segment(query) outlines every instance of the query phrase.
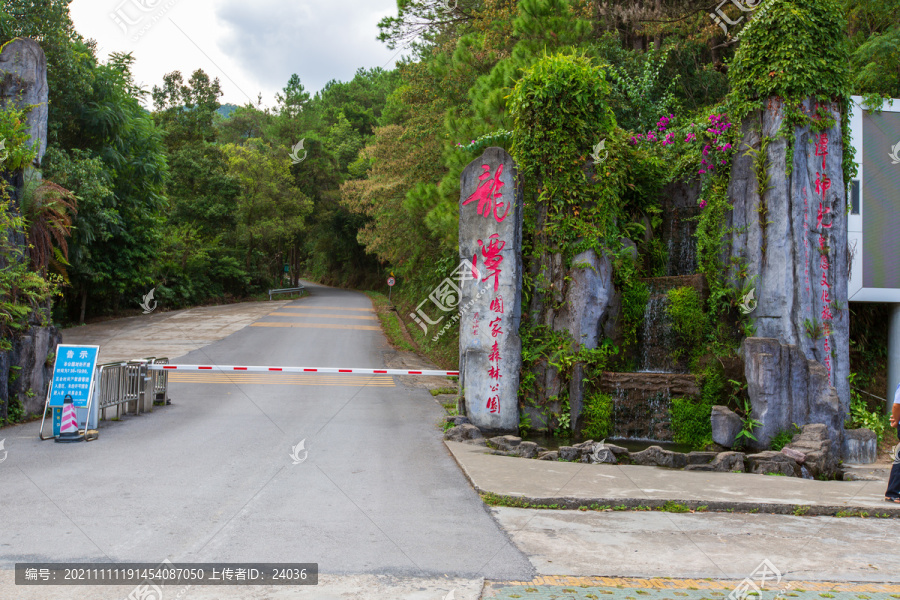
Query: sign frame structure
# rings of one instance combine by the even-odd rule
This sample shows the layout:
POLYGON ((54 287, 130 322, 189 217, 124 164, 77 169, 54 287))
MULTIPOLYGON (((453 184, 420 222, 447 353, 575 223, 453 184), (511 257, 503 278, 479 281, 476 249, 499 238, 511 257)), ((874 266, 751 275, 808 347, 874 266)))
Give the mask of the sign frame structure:
POLYGON ((53 374, 49 385, 42 416, 41 426, 39 436, 41 440, 53 439, 59 435, 57 413, 61 414, 62 404, 55 404, 53 400, 53 392, 59 382, 59 377, 64 366, 64 362, 69 357, 63 358, 63 351, 79 352, 84 351, 92 352, 89 362, 89 367, 84 367, 89 375, 89 383, 86 396, 74 402, 77 414, 80 409, 86 409, 86 414, 84 422, 86 432, 92 423, 96 424, 97 417, 96 413, 98 404, 95 398, 98 391, 96 377, 100 347, 95 345, 58 344, 56 348, 56 357, 53 374), (48 437, 43 436, 44 423, 46 419, 48 408, 52 408, 54 412, 53 423, 53 434, 48 437))
MULTIPOLYGON (((848 202, 850 210, 848 217, 848 242, 851 258, 851 270, 848 285, 848 300, 852 302, 875 302, 900 303, 900 288, 864 287, 864 263, 875 258, 866 255, 864 248, 868 237, 876 234, 865 230, 864 223, 867 206, 866 197, 866 182, 873 183, 874 171, 866 173, 867 162, 871 171, 874 167, 864 153, 866 140, 864 138, 864 112, 868 115, 873 113, 864 109, 863 98, 859 96, 851 96, 849 120, 852 147, 855 149, 855 160, 858 170, 857 177, 848 183, 851 191, 848 195, 848 202), (852 205, 858 201, 857 211, 852 205)), ((882 113, 900 113, 900 99, 893 99, 892 104, 886 102, 881 109, 882 113)), ((893 241, 900 249, 900 232, 896 232, 893 241)), ((882 150, 887 155, 892 148, 886 147, 882 150)), ((869 208, 873 207, 870 189, 869 208)), ((898 176, 900 176, 900 165, 896 165, 898 176)), ((887 239, 883 244, 889 244, 893 240, 887 239)), ((900 134, 894 142, 900 142, 900 134)), ((886 255, 883 260, 891 260, 886 255)))

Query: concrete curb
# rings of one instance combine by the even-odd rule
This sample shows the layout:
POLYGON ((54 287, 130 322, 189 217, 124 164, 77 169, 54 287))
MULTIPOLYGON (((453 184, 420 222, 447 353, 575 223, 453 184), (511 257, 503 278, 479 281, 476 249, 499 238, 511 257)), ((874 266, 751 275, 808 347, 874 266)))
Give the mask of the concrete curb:
MULTIPOLYGON (((525 503, 538 506, 528 506, 523 508, 542 508, 555 504, 559 509, 576 510, 584 508, 588 510, 598 510, 595 505, 611 507, 602 511, 615 512, 615 507, 623 506, 632 511, 651 510, 660 510, 668 504, 673 503, 686 506, 693 512, 719 512, 805 516, 861 517, 863 512, 866 518, 900 518, 900 509, 886 502, 886 510, 874 510, 870 507, 860 506, 822 506, 799 504, 779 504, 744 502, 705 501, 693 499, 689 500, 673 498, 668 500, 633 498, 593 498, 547 497, 534 498, 525 496, 516 496, 500 495, 474 487, 482 495, 490 495, 494 498, 509 502, 513 508, 516 504, 525 503), (796 513, 797 508, 804 509, 801 515, 796 513), (702 506, 703 510, 697 511, 702 506)), ((507 506, 504 504, 485 503, 491 506, 507 506)))
MULTIPOLYGON (((844 505, 824 505, 805 504, 801 502, 767 502, 708 500, 693 498, 687 499, 674 494, 669 497, 652 499, 622 496, 618 497, 595 496, 585 497, 559 496, 540 496, 525 494, 511 494, 499 493, 476 483, 468 468, 456 453, 445 442, 445 446, 474 490, 482 496, 490 495, 501 502, 484 502, 490 506, 512 506, 528 504, 522 508, 535 508, 556 505, 561 509, 576 510, 583 509, 596 511, 598 506, 610 506, 609 511, 613 512, 612 507, 624 506, 628 510, 659 510, 668 503, 681 504, 696 512, 699 507, 706 506, 702 512, 723 512, 772 514, 802 516, 817 516, 877 518, 900 518, 900 505, 884 502, 884 506, 844 505)), ((518 459, 530 461, 535 459, 518 459)))

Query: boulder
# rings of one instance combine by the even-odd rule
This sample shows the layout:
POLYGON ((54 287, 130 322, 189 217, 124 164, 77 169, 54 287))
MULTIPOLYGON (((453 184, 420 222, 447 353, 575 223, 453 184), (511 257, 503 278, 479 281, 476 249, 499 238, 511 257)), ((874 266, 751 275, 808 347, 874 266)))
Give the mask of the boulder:
POLYGON ((558 451, 547 451, 539 454, 538 459, 541 460, 545 460, 554 461, 558 460, 558 451))
POLYGON ((505 452, 515 452, 517 448, 522 442, 521 438, 513 435, 504 435, 490 438, 488 441, 490 446, 505 452))
POLYGON ((627 457, 629 455, 629 451, 623 447, 608 443, 605 443, 606 446, 616 457, 618 459, 622 458, 623 456, 627 457))
POLYGON ((688 466, 695 465, 706 465, 712 462, 718 455, 716 452, 706 452, 694 451, 687 454, 687 460, 688 466))
POLYGON ((791 458, 801 465, 806 461, 806 455, 802 452, 793 448, 787 446, 781 449, 782 454, 791 458))
POLYGON ((804 426, 799 434, 795 435, 791 443, 784 447, 787 449, 800 452, 804 455, 803 465, 808 471, 810 476, 814 478, 819 477, 833 478, 838 468, 838 455, 833 452, 833 445, 829 437, 831 432, 826 424, 809 424, 804 426))
POLYGON ((724 472, 732 472, 736 471, 741 472, 745 472, 745 461, 746 455, 741 452, 728 451, 719 453, 710 464, 715 471, 724 472))
POLYGON ((476 425, 468 424, 463 424, 454 427, 446 431, 444 435, 444 439, 450 441, 463 442, 473 440, 479 440, 483 439, 482 433, 476 425))
POLYGON ((629 454, 633 464, 652 466, 658 466, 670 468, 684 468, 688 463, 686 454, 665 450, 658 446, 652 446, 640 452, 629 454))
POLYGON ((580 460, 581 454, 581 449, 573 446, 561 446, 558 450, 558 459, 565 461, 576 461, 580 460))
POLYGON ((862 429, 845 430, 843 441, 843 462, 851 464, 868 464, 876 462, 877 458, 877 435, 869 429, 861 428, 862 429))
POLYGON ((726 407, 717 405, 712 407, 711 420, 713 441, 723 447, 728 448, 734 447, 735 441, 743 426, 743 421, 738 415, 726 407))
POLYGON ((775 473, 793 477, 800 477, 801 473, 800 466, 792 459, 779 452, 771 451, 764 451, 759 453, 746 456, 746 466, 748 473, 765 474, 775 473))
POLYGON ((533 458, 539 455, 541 452, 546 450, 534 442, 524 441, 514 447, 513 452, 517 455, 524 458, 533 458))
POLYGON ((582 455, 582 461, 590 463, 602 463, 617 464, 617 460, 613 451, 606 446, 606 444, 601 442, 593 445, 591 452, 587 452, 582 455))

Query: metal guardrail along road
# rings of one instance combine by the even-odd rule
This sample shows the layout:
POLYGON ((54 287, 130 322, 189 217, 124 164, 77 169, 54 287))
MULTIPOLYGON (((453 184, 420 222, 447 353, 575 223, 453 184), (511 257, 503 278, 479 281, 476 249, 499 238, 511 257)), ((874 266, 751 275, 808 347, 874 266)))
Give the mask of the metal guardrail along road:
POLYGON ((305 291, 305 287, 301 285, 293 288, 289 288, 277 289, 268 290, 269 299, 271 302, 273 294, 284 293, 296 293, 301 294, 305 291))

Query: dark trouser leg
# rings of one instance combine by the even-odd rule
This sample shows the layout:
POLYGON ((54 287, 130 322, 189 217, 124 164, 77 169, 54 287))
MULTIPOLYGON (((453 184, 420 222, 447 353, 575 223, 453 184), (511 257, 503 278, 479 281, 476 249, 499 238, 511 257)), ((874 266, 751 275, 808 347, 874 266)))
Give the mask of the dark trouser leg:
MULTIPOLYGON (((890 475, 886 497, 896 498, 900 498, 900 451, 893 464, 890 475)), ((900 437, 900 426, 898 426, 898 437, 900 437)))

